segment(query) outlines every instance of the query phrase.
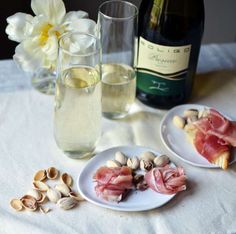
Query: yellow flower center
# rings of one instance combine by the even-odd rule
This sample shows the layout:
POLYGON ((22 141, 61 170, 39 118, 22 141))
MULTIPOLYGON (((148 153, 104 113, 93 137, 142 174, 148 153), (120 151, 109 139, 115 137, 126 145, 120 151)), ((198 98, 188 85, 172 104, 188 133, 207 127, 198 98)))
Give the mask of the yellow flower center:
MULTIPOLYGON (((40 46, 44 46, 46 44, 49 37, 49 30, 54 26, 50 24, 46 24, 44 25, 43 25, 40 31, 41 31, 39 38, 39 42, 40 46)), ((54 32, 58 39, 60 37, 60 33, 57 31, 54 32)))
POLYGON ((52 27, 52 25, 50 24, 46 24, 42 26, 41 31, 39 38, 39 43, 41 46, 45 45, 48 39, 49 35, 48 36, 48 32, 52 27))

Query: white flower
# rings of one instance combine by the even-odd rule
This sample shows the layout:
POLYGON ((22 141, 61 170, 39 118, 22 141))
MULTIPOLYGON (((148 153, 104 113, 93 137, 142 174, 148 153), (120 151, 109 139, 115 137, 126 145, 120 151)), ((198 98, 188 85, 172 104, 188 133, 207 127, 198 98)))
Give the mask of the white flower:
POLYGON ((73 31, 85 32, 91 34, 95 34, 96 23, 92 20, 88 18, 88 14, 83 11, 73 11, 66 13, 64 4, 62 0, 31 0, 31 7, 36 16, 32 16, 24 13, 17 13, 7 18, 8 25, 6 29, 9 39, 20 43, 16 48, 13 58, 19 64, 23 70, 32 72, 40 68, 55 68, 57 58, 58 44, 59 37, 66 32, 73 31))

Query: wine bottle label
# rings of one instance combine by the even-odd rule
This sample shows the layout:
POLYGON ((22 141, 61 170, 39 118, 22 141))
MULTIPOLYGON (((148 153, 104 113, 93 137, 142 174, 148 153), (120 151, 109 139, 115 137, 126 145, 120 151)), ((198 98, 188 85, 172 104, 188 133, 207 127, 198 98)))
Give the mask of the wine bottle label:
POLYGON ((175 95, 179 94, 184 90, 184 86, 186 74, 188 70, 190 54, 191 50, 191 45, 179 46, 168 46, 158 45, 154 43, 148 41, 141 36, 139 39, 139 48, 137 68, 137 85, 139 89, 151 94, 154 94, 164 96, 175 95))

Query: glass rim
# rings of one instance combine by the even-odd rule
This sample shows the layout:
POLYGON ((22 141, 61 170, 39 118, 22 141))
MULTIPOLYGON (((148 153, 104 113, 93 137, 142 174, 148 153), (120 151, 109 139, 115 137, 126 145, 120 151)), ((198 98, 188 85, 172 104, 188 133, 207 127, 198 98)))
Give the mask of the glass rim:
POLYGON ((139 11, 137 6, 132 3, 127 1, 113 0, 108 0, 104 2, 100 5, 98 11, 99 9, 99 14, 100 14, 105 18, 114 20, 119 21, 124 21, 134 19, 136 17, 137 17, 139 11), (105 5, 112 3, 114 3, 115 2, 125 4, 126 4, 134 8, 135 10, 134 14, 128 17, 113 17, 106 14, 101 11, 101 8, 105 5))
POLYGON ((91 56, 96 54, 100 52, 101 48, 100 41, 98 37, 92 34, 83 32, 75 31, 71 31, 73 32, 68 32, 63 34, 59 37, 58 44, 58 51, 60 50, 69 55, 74 56, 82 57, 91 56), (87 36, 94 39, 95 40, 97 45, 98 45, 98 48, 94 49, 94 51, 85 53, 84 54, 80 54, 71 52, 63 47, 61 44, 62 44, 63 39, 68 38, 74 34, 75 34, 87 36))

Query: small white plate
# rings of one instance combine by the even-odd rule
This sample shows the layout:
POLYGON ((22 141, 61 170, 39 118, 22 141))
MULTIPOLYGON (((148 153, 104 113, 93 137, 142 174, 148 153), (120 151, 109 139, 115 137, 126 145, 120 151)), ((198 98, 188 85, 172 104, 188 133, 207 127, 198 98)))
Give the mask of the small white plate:
MULTIPOLYGON (((78 178, 77 183, 78 190, 81 195, 88 201, 96 205, 107 208, 115 210, 124 211, 141 211, 153 209, 159 207, 163 205, 172 199, 176 194, 168 195, 162 194, 155 192, 150 189, 143 191, 133 191, 129 194, 125 200, 118 203, 114 202, 110 202, 106 201, 101 198, 96 196, 95 188, 95 184, 92 178, 99 167, 106 165, 106 160, 114 159, 116 151, 120 151, 129 157, 137 156, 146 151, 151 151, 157 155, 160 155, 160 153, 145 147, 135 146, 123 146, 121 147, 117 147, 111 148, 102 152, 98 154, 89 161, 81 172, 78 178)), ((176 166, 172 163, 171 163, 172 168, 176 166)))
MULTIPOLYGON (((182 116, 185 109, 195 109, 202 110, 205 108, 209 108, 209 107, 201 105, 191 104, 185 104, 187 105, 183 105, 177 106, 169 111, 168 111, 161 122, 160 128, 160 132, 161 138, 164 144, 175 156, 184 161, 195 166, 209 168, 220 168, 216 165, 212 164, 205 159, 204 157, 199 154, 196 150, 186 139, 185 133, 183 130, 179 129, 175 126, 174 125, 172 120, 175 115, 179 115, 182 116)), ((236 151, 234 147, 231 157, 230 165, 231 164, 236 161, 236 151)), ((230 118, 226 116, 228 119, 230 118)))

